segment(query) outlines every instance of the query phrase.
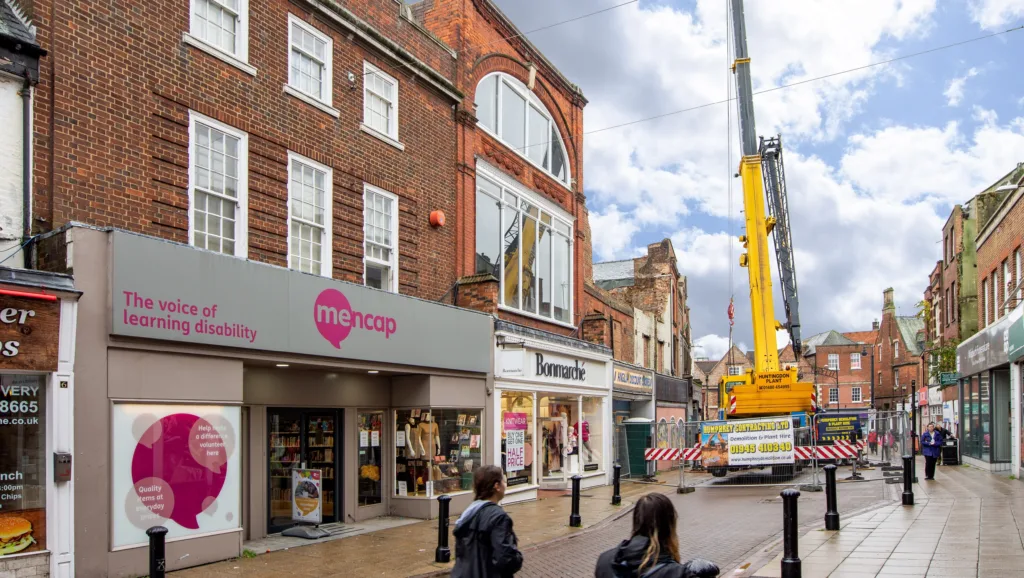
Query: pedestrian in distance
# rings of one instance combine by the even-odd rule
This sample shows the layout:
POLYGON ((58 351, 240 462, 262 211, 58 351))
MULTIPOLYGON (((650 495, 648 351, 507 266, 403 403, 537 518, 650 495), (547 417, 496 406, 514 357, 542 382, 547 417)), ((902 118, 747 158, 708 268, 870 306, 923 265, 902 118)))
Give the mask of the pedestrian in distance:
POLYGON ((513 530, 513 521, 499 505, 506 492, 506 481, 502 471, 498 466, 490 465, 477 468, 473 480, 475 499, 456 522, 454 531, 456 560, 450 576, 454 578, 503 578, 512 576, 522 568, 524 558, 518 548, 518 542, 513 530))
POLYGON ((665 495, 658 493, 649 493, 638 499, 633 512, 633 524, 631 537, 623 541, 616 547, 601 554, 598 559, 595 571, 595 578, 684 578, 688 573, 681 563, 676 530, 677 514, 672 502, 665 495))
POLYGON ((925 432, 920 437, 922 449, 926 461, 925 470, 925 480, 934 480, 936 463, 941 451, 943 440, 942 434, 936 430, 934 423, 929 423, 925 432))
POLYGON ((873 454, 877 454, 878 440, 878 435, 875 430, 871 430, 868 435, 868 441, 870 452, 873 454))

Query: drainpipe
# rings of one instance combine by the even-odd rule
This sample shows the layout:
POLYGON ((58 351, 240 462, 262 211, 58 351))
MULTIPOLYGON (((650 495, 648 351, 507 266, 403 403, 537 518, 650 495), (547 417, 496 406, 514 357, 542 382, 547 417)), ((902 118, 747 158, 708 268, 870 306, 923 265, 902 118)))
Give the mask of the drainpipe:
POLYGON ((31 188, 32 178, 31 169, 32 165, 31 160, 32 149, 31 142, 31 114, 32 110, 31 99, 32 84, 28 72, 26 71, 22 93, 23 109, 23 145, 22 149, 23 159, 23 217, 22 221, 23 229, 22 249, 24 260, 24 267, 28 269, 32 268, 33 261, 32 254, 34 250, 30 242, 32 237, 31 228, 31 188))

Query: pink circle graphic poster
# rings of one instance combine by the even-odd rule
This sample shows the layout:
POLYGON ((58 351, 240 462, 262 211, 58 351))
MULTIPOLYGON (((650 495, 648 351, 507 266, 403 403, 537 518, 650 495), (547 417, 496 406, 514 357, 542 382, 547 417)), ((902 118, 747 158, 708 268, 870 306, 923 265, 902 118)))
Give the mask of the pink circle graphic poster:
POLYGON ((153 422, 139 436, 132 459, 131 470, 134 491, 129 493, 126 508, 129 520, 137 527, 145 529, 162 520, 172 520, 184 528, 194 530, 200 529, 198 516, 205 511, 210 514, 216 512, 216 501, 225 484, 228 458, 234 449, 233 431, 220 423, 215 425, 206 419, 188 413, 174 413, 153 422))

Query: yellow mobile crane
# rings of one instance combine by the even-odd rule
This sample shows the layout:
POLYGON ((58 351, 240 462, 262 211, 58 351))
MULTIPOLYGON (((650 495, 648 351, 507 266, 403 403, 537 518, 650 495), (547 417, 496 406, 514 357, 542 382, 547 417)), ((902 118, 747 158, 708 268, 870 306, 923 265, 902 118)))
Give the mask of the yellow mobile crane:
MULTIPOLYGON (((797 367, 784 369, 780 366, 776 330, 785 328, 789 331, 794 353, 799 360, 801 347, 797 289, 782 154, 781 136, 757 139, 755 128, 750 65, 745 32, 743 0, 730 0, 736 56, 732 69, 736 80, 742 156, 738 174, 742 179, 745 233, 739 238, 746 250, 740 257, 740 265, 748 269, 754 350, 753 369, 739 376, 724 376, 719 386, 719 419, 755 418, 792 414, 795 427, 806 425, 807 414, 816 410, 815 386, 811 383, 799 382, 797 367), (776 322, 768 243, 769 233, 773 236, 787 318, 786 324, 776 322)), ((725 475, 724 469, 716 468, 713 474, 725 475)))

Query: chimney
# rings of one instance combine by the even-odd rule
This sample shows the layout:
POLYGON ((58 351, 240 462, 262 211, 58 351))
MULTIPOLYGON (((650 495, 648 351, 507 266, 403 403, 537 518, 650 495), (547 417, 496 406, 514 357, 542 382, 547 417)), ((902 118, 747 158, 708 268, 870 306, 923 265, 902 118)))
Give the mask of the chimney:
POLYGON ((877 319, 872 322, 872 330, 875 331, 879 330, 879 322, 877 319))
POLYGON ((895 290, 891 287, 884 290, 883 295, 883 313, 895 313, 895 307, 893 294, 895 290))

